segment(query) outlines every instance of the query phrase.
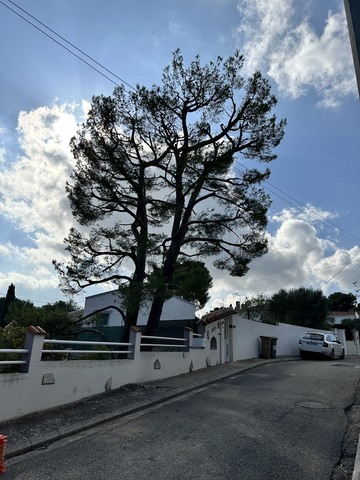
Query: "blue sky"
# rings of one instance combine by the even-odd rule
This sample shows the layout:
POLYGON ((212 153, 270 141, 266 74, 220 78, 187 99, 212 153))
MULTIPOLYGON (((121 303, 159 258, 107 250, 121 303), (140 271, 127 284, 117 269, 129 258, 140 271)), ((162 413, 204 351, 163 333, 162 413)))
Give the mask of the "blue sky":
MULTIPOLYGON (((250 272, 243 278, 235 279, 209 266, 214 277, 212 296, 206 310, 259 294, 268 295, 282 288, 310 287, 323 289, 325 295, 335 291, 354 292, 354 282, 360 281, 360 229, 358 201, 360 108, 343 5, 343 1, 251 0, 106 0, 100 4, 96 0, 49 2, 45 0, 20 1, 1 0, 0 5, 0 199, 0 294, 5 294, 9 283, 15 283, 17 297, 32 300, 36 305, 63 299, 51 261, 65 258, 62 241, 73 223, 63 187, 74 165, 69 149, 69 140, 85 117, 92 95, 112 93, 117 78, 94 63, 18 8, 23 9, 129 84, 151 85, 160 82, 163 68, 170 63, 173 50, 179 47, 187 63, 198 53, 204 63, 221 56, 228 57, 238 48, 245 54, 245 76, 258 68, 269 78, 278 99, 277 116, 288 120, 284 141, 276 151, 278 157, 270 166, 272 174, 266 187, 273 200, 269 213, 269 253, 251 264, 250 272), (98 73, 13 12, 8 6, 104 73, 98 73)), ((82 295, 76 299, 80 305, 84 300, 82 295)), ((89 289, 86 294, 98 293, 89 289)))

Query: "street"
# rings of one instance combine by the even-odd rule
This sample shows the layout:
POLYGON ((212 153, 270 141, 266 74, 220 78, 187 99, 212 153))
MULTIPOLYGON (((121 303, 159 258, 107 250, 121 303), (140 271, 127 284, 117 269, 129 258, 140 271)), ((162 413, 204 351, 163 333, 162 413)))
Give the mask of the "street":
POLYGON ((295 361, 268 364, 135 414, 54 443, 46 449, 40 450, 9 460, 7 470, 1 479, 34 480, 136 479, 181 480, 193 479, 210 480, 330 480, 333 469, 340 459, 342 443, 348 421, 346 410, 352 404, 360 376, 360 362, 356 357, 333 361, 319 360, 295 361))

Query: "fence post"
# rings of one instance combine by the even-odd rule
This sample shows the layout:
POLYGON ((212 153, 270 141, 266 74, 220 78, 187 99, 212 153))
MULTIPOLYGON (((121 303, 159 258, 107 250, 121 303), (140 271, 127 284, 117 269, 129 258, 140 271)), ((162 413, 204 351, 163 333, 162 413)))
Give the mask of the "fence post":
POLYGON ((358 331, 359 330, 353 329, 352 332, 353 337, 353 341, 356 347, 356 355, 359 355, 360 353, 359 333, 358 331))
POLYGON ((130 347, 131 353, 128 354, 128 359, 134 359, 136 355, 136 354, 140 352, 141 338, 141 334, 142 332, 140 328, 136 326, 132 326, 131 328, 130 326, 130 334, 129 341, 132 345, 130 347))
POLYGON ((27 330, 25 341, 24 349, 28 349, 28 353, 24 354, 22 359, 27 363, 20 366, 20 372, 24 373, 28 373, 32 362, 37 362, 41 361, 41 357, 43 348, 44 339, 46 332, 40 327, 29 326, 27 330))
POLYGON ((184 337, 186 341, 186 348, 184 348, 184 351, 189 351, 190 349, 193 345, 193 329, 189 327, 185 327, 184 330, 184 337))
POLYGON ((339 329, 334 329, 334 331, 337 330, 337 337, 340 341, 344 347, 344 351, 346 356, 347 354, 347 347, 346 340, 345 329, 341 328, 337 328, 339 329))

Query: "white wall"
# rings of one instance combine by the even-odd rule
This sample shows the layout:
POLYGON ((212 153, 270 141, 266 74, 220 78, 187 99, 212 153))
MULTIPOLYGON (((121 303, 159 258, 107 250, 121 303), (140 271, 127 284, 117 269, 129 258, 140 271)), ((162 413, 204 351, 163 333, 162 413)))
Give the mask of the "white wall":
MULTIPOLYGON (((121 308, 121 305, 119 293, 116 289, 115 291, 112 291, 86 297, 84 307, 83 316, 86 316, 99 309, 105 308, 111 305, 121 308)), ((119 312, 113 309, 109 309, 101 313, 109 313, 109 317, 108 326, 122 326, 124 322, 119 312)))
POLYGON ((30 364, 29 373, 0 374, 0 397, 1 401, 0 422, 74 402, 90 396, 105 392, 107 388, 115 389, 127 384, 154 381, 186 373, 220 363, 219 350, 211 350, 207 341, 205 348, 191 348, 187 351, 179 352, 139 352, 140 341, 138 335, 134 344, 138 346, 133 359, 84 361, 79 360, 63 361, 40 361, 43 344, 43 336, 34 336, 34 359, 30 364))
MULTIPOLYGON (((179 352, 140 352, 140 332, 133 332, 134 359, 86 361, 40 361, 43 344, 43 336, 35 335, 33 339, 35 352, 31 357, 29 373, 0 374, 0 397, 1 401, 0 422, 35 412, 67 404, 103 392, 110 386, 113 390, 129 383, 137 383, 158 380, 186 373, 190 371, 209 367, 224 362, 224 323, 230 321, 232 340, 232 361, 260 357, 260 336, 277 337, 277 356, 299 356, 298 341, 307 328, 283 324, 270 325, 246 319, 237 315, 202 326, 204 332, 204 348, 191 348, 187 351, 179 352), (212 338, 216 339, 217 349, 210 349, 212 338)), ((185 334, 189 336, 189 346, 193 345, 193 334, 191 330, 186 330, 185 334)), ((196 340, 196 344, 203 343, 196 340)))
MULTIPOLYGON (((161 317, 161 321, 170 320, 190 320, 195 318, 195 304, 176 296, 169 299, 164 302, 163 311, 161 317)), ((99 309, 104 308, 110 305, 114 305, 119 308, 121 308, 121 300, 118 289, 111 291, 87 297, 85 298, 84 316, 85 316, 99 309)), ((101 313, 109 313, 108 326, 123 326, 124 322, 119 312, 113 309, 109 309, 101 313)), ((150 303, 146 303, 141 309, 139 313, 137 324, 141 326, 146 325, 150 308, 151 307, 150 303)))
POLYGON ((1 399, 0 422, 21 416, 74 402, 90 396, 105 392, 107 381, 113 390, 129 383, 139 383, 157 380, 190 372, 191 361, 193 361, 193 370, 206 367, 206 360, 199 349, 192 352, 180 353, 162 352, 142 352, 136 360, 90 361, 54 361, 38 362, 32 365, 32 370, 25 374, 0 374, 0 395, 1 399), (48 378, 52 376, 54 380, 53 384, 42 384, 44 375, 48 378), (161 369, 154 369, 154 365, 157 359, 160 363, 161 369))
MULTIPOLYGON (((174 320, 180 320, 195 319, 195 306, 193 303, 183 299, 180 297, 174 296, 164 302, 163 311, 162 310, 161 320, 165 321, 174 320)), ((140 325, 145 325, 147 321, 148 315, 148 310, 146 310, 146 314, 142 324, 140 325)))
POLYGON ((347 341, 346 343, 347 351, 347 355, 350 356, 356 356, 360 355, 360 347, 358 342, 354 341, 347 341))
POLYGON ((277 356, 299 355, 298 341, 301 337, 309 328, 280 323, 277 325, 271 325, 246 319, 238 315, 233 315, 232 322, 235 328, 232 328, 233 336, 233 360, 253 358, 258 358, 261 351, 261 341, 260 336, 264 336, 277 337, 277 356))

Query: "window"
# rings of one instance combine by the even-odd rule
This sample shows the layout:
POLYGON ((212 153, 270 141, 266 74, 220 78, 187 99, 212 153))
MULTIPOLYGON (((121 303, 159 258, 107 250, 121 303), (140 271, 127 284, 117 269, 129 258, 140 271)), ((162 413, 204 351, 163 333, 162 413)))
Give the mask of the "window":
POLYGON ((324 335, 322 334, 312 333, 308 333, 303 336, 304 339, 316 340, 321 341, 325 340, 324 339, 324 335))
POLYGON ((106 313, 98 313, 97 316, 96 326, 106 326, 108 325, 108 321, 110 316, 110 314, 105 312, 106 313))
POLYGON ((217 341, 216 337, 213 336, 211 339, 210 344, 210 349, 216 350, 217 348, 217 341))
POLYGON ((98 327, 107 326, 109 321, 110 313, 105 312, 101 312, 96 314, 95 314, 88 318, 83 321, 82 324, 83 327, 98 327))

